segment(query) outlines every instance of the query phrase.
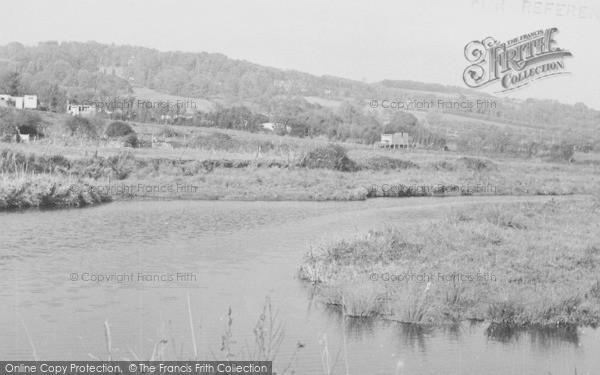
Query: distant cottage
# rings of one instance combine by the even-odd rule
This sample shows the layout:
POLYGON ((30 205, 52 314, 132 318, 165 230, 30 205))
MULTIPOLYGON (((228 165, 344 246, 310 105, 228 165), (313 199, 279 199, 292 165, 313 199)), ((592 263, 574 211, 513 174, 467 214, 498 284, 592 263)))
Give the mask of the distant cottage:
POLYGON ((408 133, 382 133, 381 136, 380 147, 393 148, 408 148, 410 144, 410 138, 408 133))
POLYGON ((277 123, 266 122, 266 123, 261 124, 262 130, 269 132, 287 132, 287 133, 291 132, 291 127, 283 124, 277 123))
POLYGON ((74 116, 78 115, 81 116, 87 116, 94 115, 96 112, 96 107, 91 105, 67 104, 67 114, 74 116))
POLYGON ((36 95, 27 95, 20 97, 14 97, 10 95, 0 94, 0 101, 4 104, 1 106, 7 106, 9 101, 10 102, 14 103, 14 107, 17 109, 38 109, 38 99, 36 95))

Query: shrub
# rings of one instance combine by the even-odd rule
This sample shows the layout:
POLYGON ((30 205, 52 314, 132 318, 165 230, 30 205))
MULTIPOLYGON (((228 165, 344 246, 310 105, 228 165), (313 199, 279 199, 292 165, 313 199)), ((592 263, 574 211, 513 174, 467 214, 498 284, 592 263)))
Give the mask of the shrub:
POLYGON ((106 136, 110 138, 118 138, 126 136, 130 134, 134 134, 134 130, 127 124, 120 121, 116 121, 109 124, 105 132, 106 136))
POLYGON ((132 134, 129 134, 123 138, 123 142, 125 143, 126 146, 134 147, 132 148, 138 147, 139 143, 137 136, 135 133, 130 133, 132 134))
POLYGON ((342 171, 353 171, 358 170, 356 163, 347 157, 346 150, 342 147, 338 145, 330 145, 332 144, 326 146, 317 148, 305 156, 299 165, 312 169, 316 169, 318 168, 342 171))
POLYGON ((97 129, 92 122, 88 119, 84 117, 80 116, 74 116, 67 119, 63 125, 66 131, 70 136, 74 136, 78 135, 83 137, 94 138, 98 137, 97 129))
POLYGON ((575 145, 566 143, 559 145, 553 145, 550 150, 550 159, 554 161, 573 161, 573 157, 575 152, 575 145))

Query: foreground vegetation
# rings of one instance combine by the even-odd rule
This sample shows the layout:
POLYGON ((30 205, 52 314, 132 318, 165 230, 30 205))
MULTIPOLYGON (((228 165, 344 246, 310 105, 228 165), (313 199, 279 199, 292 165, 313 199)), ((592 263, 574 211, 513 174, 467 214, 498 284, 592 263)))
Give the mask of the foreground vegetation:
POLYGON ((591 198, 581 201, 556 202, 552 199, 543 204, 512 204, 449 210, 442 219, 424 223, 417 223, 370 233, 363 237, 341 242, 322 244, 307 253, 300 267, 300 277, 316 284, 319 295, 327 303, 341 306, 346 315, 359 317, 376 316, 412 324, 442 324, 467 319, 483 320, 509 325, 582 325, 597 326, 600 321, 600 200, 591 198))

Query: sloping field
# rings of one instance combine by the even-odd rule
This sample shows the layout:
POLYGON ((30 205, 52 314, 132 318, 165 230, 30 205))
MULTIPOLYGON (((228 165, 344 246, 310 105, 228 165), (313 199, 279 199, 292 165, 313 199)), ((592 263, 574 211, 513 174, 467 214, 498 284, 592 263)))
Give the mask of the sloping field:
MULTIPOLYGON (((531 124, 518 125, 489 120, 467 117, 454 114, 442 113, 441 116, 443 121, 452 122, 461 122, 465 124, 480 124, 497 127, 500 129, 509 129, 518 132, 529 132, 543 130, 542 126, 531 124)), ((324 107, 329 108, 334 111, 338 109, 343 101, 320 98, 314 96, 304 97, 310 104, 319 104, 324 107)), ((420 121, 424 121, 427 115, 427 111, 411 110, 405 110, 403 111, 413 115, 420 121)), ((385 109, 380 107, 370 109, 375 112, 382 116, 385 109)), ((427 93, 447 97, 458 97, 445 93, 431 93, 427 93)), ((407 91, 415 91, 413 90, 404 90, 407 91)))

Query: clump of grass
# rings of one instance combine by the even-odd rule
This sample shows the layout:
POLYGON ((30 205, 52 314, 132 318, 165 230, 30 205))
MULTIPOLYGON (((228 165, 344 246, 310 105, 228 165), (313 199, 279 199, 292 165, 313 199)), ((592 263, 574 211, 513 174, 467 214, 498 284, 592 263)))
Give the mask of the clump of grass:
POLYGON ((25 154, 25 153, 8 149, 2 149, 0 152, 0 172, 5 174, 18 173, 61 173, 70 169, 71 165, 70 161, 61 155, 46 156, 37 154, 25 154))
POLYGON ((383 156, 375 157, 368 159, 361 165, 361 169, 372 170, 376 171, 387 170, 396 170, 415 169, 419 169, 419 165, 413 162, 394 158, 383 156))
POLYGON ((432 162, 428 165, 429 169, 431 169, 437 171, 453 171, 456 167, 451 163, 447 161, 435 161, 437 162, 432 162))
POLYGON ((341 272, 346 267, 351 267, 355 269, 360 269, 362 265, 381 264, 385 265, 405 259, 413 259, 421 250, 422 246, 407 239, 406 234, 401 231, 390 229, 383 231, 371 231, 365 236, 346 241, 321 244, 306 254, 300 268, 300 277, 311 282, 327 282, 333 276, 341 272))
POLYGON ((325 298, 328 304, 340 306, 344 315, 352 318, 370 317, 379 315, 384 307, 385 299, 385 291, 377 284, 367 284, 357 280, 353 280, 348 282, 340 283, 337 287, 328 289, 327 294, 325 298))
POLYGON ((416 324, 421 324, 430 322, 430 313, 432 309, 432 300, 430 291, 431 285, 430 283, 423 288, 418 284, 410 284, 405 288, 396 291, 391 298, 391 314, 392 319, 403 323, 416 324))
POLYGON ((468 209, 459 209, 452 212, 453 217, 449 220, 453 220, 469 222, 487 222, 499 227, 517 229, 526 229, 527 227, 525 223, 526 219, 520 211, 511 210, 507 210, 501 205, 483 205, 468 209))
POLYGON ((456 160, 456 164, 459 168, 463 168, 465 169, 479 172, 484 171, 496 170, 497 166, 491 161, 477 158, 467 157, 462 157, 456 160))
POLYGON ((18 176, 3 176, 0 182, 0 209, 7 209, 37 207, 68 206, 87 206, 111 200, 107 193, 99 191, 85 181, 73 178, 67 179, 49 175, 22 175, 18 176))
POLYGON ((172 138, 181 136, 181 134, 177 130, 170 126, 163 126, 158 132, 156 135, 162 137, 168 138, 172 138))

